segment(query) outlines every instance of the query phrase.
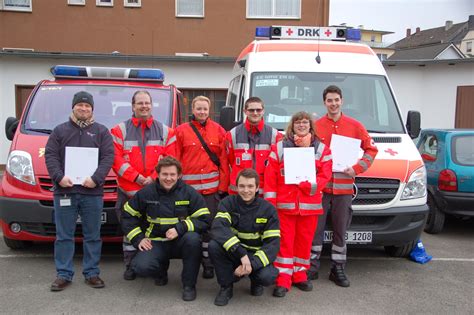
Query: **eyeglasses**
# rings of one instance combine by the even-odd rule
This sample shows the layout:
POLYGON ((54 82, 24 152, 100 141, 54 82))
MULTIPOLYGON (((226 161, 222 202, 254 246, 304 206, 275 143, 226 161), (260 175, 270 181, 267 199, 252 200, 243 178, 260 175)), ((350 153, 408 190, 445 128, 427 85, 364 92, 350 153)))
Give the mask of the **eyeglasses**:
POLYGON ((255 113, 261 113, 263 110, 263 108, 254 108, 252 109, 246 109, 246 111, 255 113))
POLYGON ((142 106, 147 105, 151 105, 151 102, 138 102, 134 104, 137 105, 142 106))
POLYGON ((299 121, 295 121, 294 124, 297 125, 305 125, 310 124, 310 121, 306 120, 303 120, 299 121))

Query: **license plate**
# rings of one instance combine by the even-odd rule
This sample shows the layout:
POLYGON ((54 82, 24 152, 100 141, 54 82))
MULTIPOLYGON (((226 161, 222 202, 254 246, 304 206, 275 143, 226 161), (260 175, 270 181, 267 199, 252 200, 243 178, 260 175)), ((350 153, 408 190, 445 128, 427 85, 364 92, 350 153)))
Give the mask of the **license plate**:
MULTIPOLYGON (((370 231, 347 231, 345 235, 345 237, 346 243, 351 244, 372 243, 372 232, 370 231)), ((324 242, 331 242, 333 238, 333 232, 331 231, 325 231, 324 234, 324 242)))
MULTIPOLYGON (((101 215, 101 224, 105 224, 107 221, 107 214, 106 212, 102 212, 101 215)), ((82 223, 82 220, 80 215, 79 214, 76 222, 80 224, 82 223)))

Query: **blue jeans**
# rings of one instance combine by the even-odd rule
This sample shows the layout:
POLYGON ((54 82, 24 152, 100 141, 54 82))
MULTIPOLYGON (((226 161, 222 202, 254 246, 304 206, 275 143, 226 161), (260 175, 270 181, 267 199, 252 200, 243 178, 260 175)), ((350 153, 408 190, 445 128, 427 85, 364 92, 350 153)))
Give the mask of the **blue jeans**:
POLYGON ((98 266, 100 261, 102 242, 100 235, 101 223, 101 214, 103 207, 103 199, 101 195, 68 194, 67 196, 70 200, 70 205, 65 205, 61 206, 60 199, 64 198, 64 195, 54 195, 54 201, 56 232, 56 238, 54 246, 54 259, 58 277, 66 280, 71 281, 74 275, 74 270, 73 261, 75 246, 74 236, 78 214, 81 216, 82 221, 83 243, 83 274, 86 279, 99 275, 100 271, 98 266))

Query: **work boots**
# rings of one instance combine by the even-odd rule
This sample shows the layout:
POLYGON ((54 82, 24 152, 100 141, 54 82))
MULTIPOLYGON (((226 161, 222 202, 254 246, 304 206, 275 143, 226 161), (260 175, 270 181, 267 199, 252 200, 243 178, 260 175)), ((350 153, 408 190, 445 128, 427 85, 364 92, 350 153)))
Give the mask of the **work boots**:
POLYGON ((215 299, 214 304, 218 306, 223 306, 227 305, 230 299, 232 298, 233 294, 233 286, 231 285, 229 286, 225 286, 227 287, 221 286, 221 287, 219 292, 215 299))
POLYGON ((344 269, 344 267, 340 265, 335 265, 337 266, 332 267, 330 272, 329 279, 334 282, 335 282, 336 285, 343 287, 348 287, 350 286, 350 282, 345 274, 344 269))

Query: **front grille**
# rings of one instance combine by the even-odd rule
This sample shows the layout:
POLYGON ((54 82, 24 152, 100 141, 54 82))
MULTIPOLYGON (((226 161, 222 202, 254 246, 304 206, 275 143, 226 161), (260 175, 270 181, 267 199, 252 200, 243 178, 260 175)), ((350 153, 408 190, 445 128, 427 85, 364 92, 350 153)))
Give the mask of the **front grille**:
MULTIPOLYGON (((384 226, 390 222, 394 218, 391 216, 357 216, 357 214, 353 214, 351 222, 350 229, 355 230, 362 230, 367 229, 369 225, 371 228, 384 226)), ((325 230, 332 230, 332 220, 328 218, 325 226, 325 230)), ((328 216, 330 216, 330 212, 328 216)))
MULTIPOLYGON (((25 231, 36 235, 47 236, 55 236, 56 232, 55 223, 35 223, 27 222, 29 223, 21 222, 20 223, 24 232, 25 231)), ((115 224, 103 224, 101 227, 101 236, 105 237, 109 237, 120 236, 122 235, 119 225, 115 224)), ((75 237, 82 237, 82 225, 77 223, 75 233, 75 237)))
MULTIPOLYGON (((50 177, 39 177, 39 182, 41 189, 47 191, 52 192, 53 190, 53 183, 50 177)), ((117 191, 117 183, 115 179, 106 179, 104 185, 104 193, 116 193, 117 191)))
POLYGON ((356 177, 355 182, 357 189, 357 194, 356 198, 352 202, 353 205, 375 205, 388 203, 394 199, 399 188, 400 181, 395 179, 367 178, 361 177, 356 177))
POLYGON ((382 137, 376 136, 371 138, 376 142, 374 143, 401 143, 401 137, 382 137))

